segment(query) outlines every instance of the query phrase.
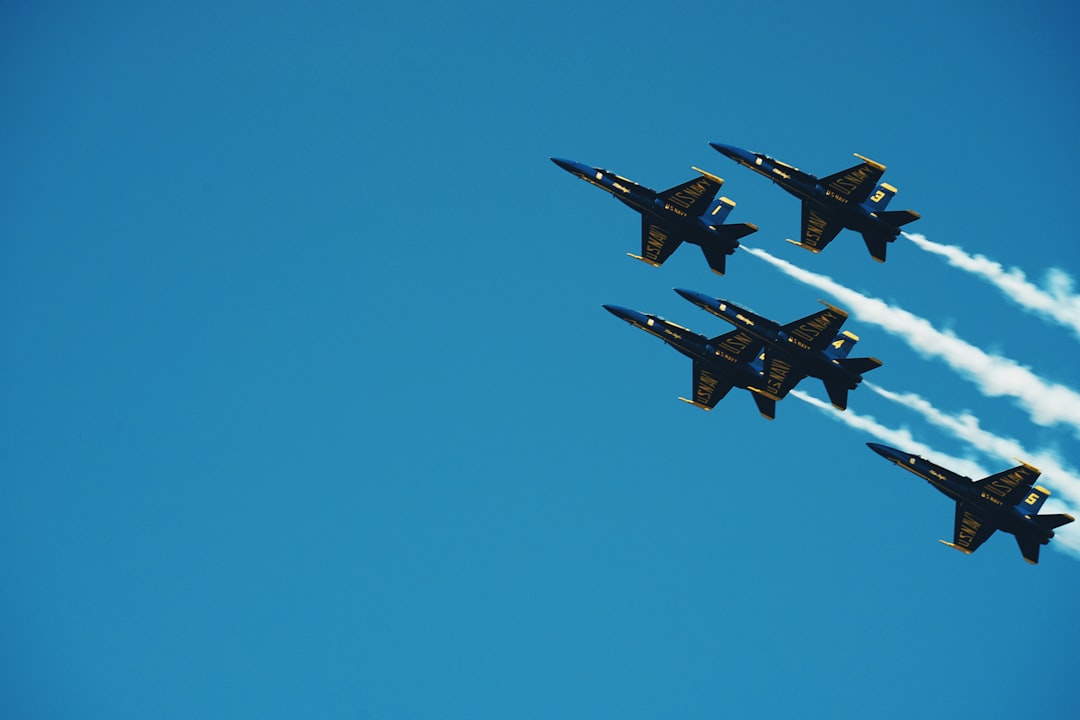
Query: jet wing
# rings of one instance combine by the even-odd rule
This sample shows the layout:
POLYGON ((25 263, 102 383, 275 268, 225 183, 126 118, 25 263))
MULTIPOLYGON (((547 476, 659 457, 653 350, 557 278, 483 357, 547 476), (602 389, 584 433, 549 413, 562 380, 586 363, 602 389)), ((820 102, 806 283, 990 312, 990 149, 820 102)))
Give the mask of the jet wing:
POLYGON ((719 178, 715 178, 711 176, 703 176, 686 182, 667 190, 658 193, 658 197, 672 210, 681 215, 685 214, 691 217, 698 217, 704 215, 709 209, 722 184, 719 178))
POLYGON ((849 202, 856 204, 862 204, 877 187, 877 185, 885 170, 885 166, 863 157, 855 155, 865 162, 835 174, 822 178, 819 182, 830 196, 845 199, 849 202))
POLYGON ((843 228, 842 224, 836 220, 822 214, 814 207, 808 203, 804 203, 802 210, 801 240, 793 243, 816 253, 824 249, 838 234, 843 228))
POLYGON ((657 267, 663 264, 679 246, 683 240, 672 236, 667 228, 651 222, 643 214, 642 221, 641 256, 630 255, 635 258, 657 267))
POLYGON ((680 398, 683 401, 706 410, 712 410, 715 406, 734 386, 734 372, 719 370, 715 367, 700 362, 696 360, 693 363, 693 399, 680 398))
POLYGON ((825 309, 783 326, 782 330, 801 346, 811 351, 821 351, 833 343, 848 315, 840 310, 830 306, 825 309))
POLYGON ((782 400, 807 374, 788 361, 777 357, 771 353, 767 352, 764 358, 764 367, 761 394, 774 400, 782 400))
POLYGON ((1021 465, 998 473, 973 483, 983 496, 995 502, 999 500, 1005 507, 1012 507, 1018 505, 1031 495, 1031 489, 1041 473, 1038 469, 1026 464, 1021 465))
POLYGON ((962 502, 957 502, 955 519, 954 538, 952 543, 942 540, 942 543, 968 554, 972 553, 992 535, 997 528, 987 523, 977 515, 972 507, 962 502))

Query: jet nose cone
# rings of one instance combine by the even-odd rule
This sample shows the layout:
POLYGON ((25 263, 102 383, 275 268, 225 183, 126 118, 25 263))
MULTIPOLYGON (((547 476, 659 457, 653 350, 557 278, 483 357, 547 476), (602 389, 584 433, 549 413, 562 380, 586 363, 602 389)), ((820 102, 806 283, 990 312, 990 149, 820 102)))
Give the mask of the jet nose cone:
POLYGON ((753 163, 755 159, 753 153, 734 146, 720 143, 714 143, 710 142, 709 145, 722 154, 738 162, 747 163, 753 163))
POLYGON ((636 311, 621 306, 608 304, 603 304, 602 307, 615 316, 629 323, 637 325, 644 323, 646 319, 644 315, 636 311))
POLYGON ((675 291, 686 300, 696 305, 704 307, 714 303, 713 299, 701 293, 690 290, 678 288, 674 288, 675 291))
POLYGON ((866 443, 869 448, 879 455, 889 460, 894 461, 901 455, 900 451, 884 445, 876 443, 866 443))
POLYGON ((592 169, 581 163, 565 159, 552 157, 551 161, 561 168, 571 173, 582 177, 591 174, 592 169))
POLYGON ((628 309, 620 306, 609 304, 603 304, 602 307, 609 312, 622 319, 627 319, 631 311, 628 309))

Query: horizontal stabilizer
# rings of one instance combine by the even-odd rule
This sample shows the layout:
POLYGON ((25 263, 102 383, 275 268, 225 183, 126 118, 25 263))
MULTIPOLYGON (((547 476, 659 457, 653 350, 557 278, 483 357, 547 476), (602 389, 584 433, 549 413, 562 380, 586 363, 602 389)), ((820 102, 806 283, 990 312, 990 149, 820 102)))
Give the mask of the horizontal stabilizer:
POLYGON ((1034 515, 1031 519, 1038 524, 1047 529, 1054 529, 1070 523, 1076 520, 1071 515, 1065 514, 1045 514, 1041 515, 1034 515))
POLYGON ((920 219, 921 215, 915 211, 907 210, 901 210, 899 211, 886 211, 874 213, 879 219, 897 228, 920 219))
POLYGON ((761 415, 767 419, 771 420, 775 419, 775 412, 776 404, 775 400, 757 392, 750 392, 753 398, 761 415))
POLYGON ((714 241, 706 243, 702 243, 701 247, 706 260, 711 270, 718 275, 724 275, 726 271, 726 259, 729 253, 724 247, 717 242, 714 241))
POLYGON ((863 237, 867 248, 873 259, 878 262, 883 263, 886 261, 887 244, 896 238, 893 236, 876 233, 863 232, 863 237))
POLYGON ((1029 535, 1023 535, 1017 534, 1015 537, 1019 548, 1025 560, 1030 564, 1034 565, 1038 564, 1039 557, 1040 543, 1033 537, 1029 535))
POLYGON ((837 363, 846 369, 860 375, 880 367, 884 364, 879 359, 872 357, 867 358, 844 358, 836 360, 837 363))
POLYGON ((834 407, 840 410, 846 410, 848 397, 848 389, 846 385, 834 383, 825 383, 826 392, 829 396, 831 402, 834 407))
POLYGON ((734 252, 739 246, 738 239, 754 232, 759 228, 750 223, 724 225, 714 227, 715 232, 721 237, 703 238, 699 243, 707 262, 712 270, 719 275, 724 275, 726 271, 726 257, 734 252))
POLYGON ((752 223, 740 223, 733 224, 714 226, 714 229, 727 240, 737 243, 739 239, 758 231, 759 227, 752 223))

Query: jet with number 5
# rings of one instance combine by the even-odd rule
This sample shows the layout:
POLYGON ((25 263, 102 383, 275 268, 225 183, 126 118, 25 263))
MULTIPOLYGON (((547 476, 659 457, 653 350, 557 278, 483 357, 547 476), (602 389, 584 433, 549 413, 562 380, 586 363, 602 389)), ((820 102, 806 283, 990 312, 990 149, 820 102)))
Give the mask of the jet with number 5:
POLYGON ((820 179, 761 153, 751 152, 729 145, 709 143, 714 149, 742 165, 770 179, 791 194, 802 200, 802 219, 800 240, 790 242, 816 253, 822 251, 844 227, 860 232, 872 257, 879 262, 885 262, 887 243, 893 242, 900 232, 900 227, 921 218, 919 213, 909 210, 887 211, 886 207, 898 190, 891 185, 879 181, 887 167, 856 153, 861 163, 848 169, 820 179))
POLYGON ((781 400, 804 378, 809 376, 821 379, 833 405, 840 410, 846 410, 849 390, 855 389, 862 380, 862 375, 881 366, 881 361, 876 358, 847 358, 859 338, 852 333, 840 330, 848 315, 845 311, 827 304, 825 309, 785 325, 777 323, 727 301, 692 291, 676 288, 676 292, 695 305, 730 323, 762 344, 764 352, 761 358, 763 378, 756 393, 773 402, 781 400))
POLYGON ((705 410, 711 410, 734 387, 749 389, 762 415, 770 419, 774 417, 776 403, 756 391, 762 379, 760 362, 758 358, 762 344, 740 329, 711 339, 657 316, 606 303, 603 307, 617 317, 660 339, 693 361, 693 399, 679 397, 682 401, 705 410))
POLYGON ((720 276, 726 272, 726 257, 739 248, 739 239, 756 231, 758 227, 750 223, 722 224, 736 203, 725 197, 715 198, 724 181, 720 178, 697 168, 701 176, 661 192, 657 192, 606 170, 563 159, 551 158, 556 165, 610 194, 642 215, 641 255, 627 254, 657 268, 684 242, 700 246, 711 269, 720 276))
POLYGON ((1038 564, 1040 546, 1048 544, 1055 534, 1053 529, 1075 521, 1069 514, 1037 514, 1051 492, 1042 486, 1032 486, 1040 474, 1039 470, 1025 463, 976 481, 937 465, 921 457, 876 443, 866 443, 873 451, 902 468, 926 480, 944 494, 956 501, 954 536, 953 542, 941 540, 943 544, 969 554, 973 553, 998 529, 1013 534, 1024 558, 1030 564, 1038 564))

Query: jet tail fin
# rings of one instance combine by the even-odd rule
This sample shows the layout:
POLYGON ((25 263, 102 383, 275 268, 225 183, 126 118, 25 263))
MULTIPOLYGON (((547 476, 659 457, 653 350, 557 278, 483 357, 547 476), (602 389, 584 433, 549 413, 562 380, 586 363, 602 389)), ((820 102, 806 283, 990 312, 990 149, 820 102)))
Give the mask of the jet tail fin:
POLYGON ((1050 491, 1041 486, 1034 486, 1026 497, 1016 507, 1026 515, 1031 516, 1036 515, 1050 495, 1050 491))
POLYGON ((870 212, 878 213, 885 210, 888 204, 895 195, 898 189, 886 183, 880 183, 868 199, 864 205, 870 212))
POLYGON ((717 226, 721 225, 735 206, 735 202, 726 197, 722 196, 716 199, 701 217, 708 225, 717 226))
POLYGON ((859 337, 853 333, 845 330, 837 335, 827 348, 824 349, 824 353, 831 359, 837 360, 845 358, 849 355, 855 344, 859 342, 859 337))

